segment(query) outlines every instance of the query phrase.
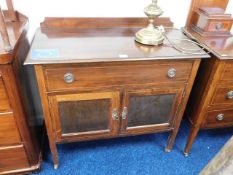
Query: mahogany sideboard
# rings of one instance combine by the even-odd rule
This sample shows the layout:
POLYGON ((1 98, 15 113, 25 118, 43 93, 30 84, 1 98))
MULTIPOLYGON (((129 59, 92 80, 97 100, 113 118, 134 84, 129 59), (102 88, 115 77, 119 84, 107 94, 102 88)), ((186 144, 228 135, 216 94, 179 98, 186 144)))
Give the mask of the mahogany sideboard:
POLYGON ((203 1, 193 0, 188 20, 187 25, 184 29, 185 34, 194 40, 195 40, 204 46, 206 50, 210 51, 211 58, 203 60, 200 67, 190 98, 189 102, 187 107, 186 114, 191 124, 191 129, 184 152, 187 157, 192 145, 200 129, 206 129, 228 127, 233 126, 233 36, 218 36, 217 34, 214 36, 203 37, 190 28, 193 20, 192 15, 195 9, 199 7, 214 7, 221 8, 225 10, 227 6, 228 0, 205 0, 203 1))
MULTIPOLYGON (((37 30, 30 51, 24 65, 34 65, 46 124, 49 141, 54 163, 54 168, 58 168, 58 156, 56 144, 68 142, 110 138, 160 132, 170 132, 170 136, 165 151, 170 152, 173 146, 193 83, 198 69, 201 58, 205 58, 210 57, 203 51, 196 55, 188 55, 180 52, 175 49, 166 41, 163 45, 157 46, 148 46, 142 45, 134 41, 134 34, 147 23, 146 19, 138 18, 90 18, 46 18, 45 22, 41 23, 41 28, 37 30)), ((181 31, 171 28, 166 28, 168 37, 182 39, 187 39, 181 31)), ((190 49, 196 49, 199 47, 192 43, 185 43, 185 46, 190 49)))
POLYGON ((39 170, 41 161, 40 143, 38 139, 42 137, 37 134, 42 131, 40 130, 43 123, 42 117, 40 124, 35 118, 31 101, 27 100, 28 94, 30 94, 30 89, 26 86, 27 82, 25 75, 25 71, 23 67, 23 63, 30 47, 26 37, 28 25, 28 19, 23 15, 13 10, 13 5, 11 1, 7 0, 8 10, 4 11, 0 10, 0 26, 1 30, 0 43, 0 174, 23 174, 39 170))

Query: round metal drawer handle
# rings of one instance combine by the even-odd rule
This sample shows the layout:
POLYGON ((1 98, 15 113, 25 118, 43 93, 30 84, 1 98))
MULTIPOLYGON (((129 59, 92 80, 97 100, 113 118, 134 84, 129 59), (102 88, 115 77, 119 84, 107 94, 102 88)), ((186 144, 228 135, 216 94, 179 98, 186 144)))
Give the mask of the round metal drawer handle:
POLYGON ((176 75, 176 69, 174 68, 170 68, 168 71, 167 76, 170 78, 174 78, 176 75))
POLYGON ((222 23, 218 23, 217 25, 216 23, 215 29, 218 31, 222 29, 223 28, 223 24, 222 23))
POLYGON ((218 114, 216 117, 216 118, 218 121, 222 121, 224 118, 224 114, 218 114))
POLYGON ((64 81, 67 83, 72 83, 74 80, 74 75, 71 73, 66 73, 64 76, 64 81))
POLYGON ((227 94, 227 99, 233 99, 233 91, 229 91, 227 94))

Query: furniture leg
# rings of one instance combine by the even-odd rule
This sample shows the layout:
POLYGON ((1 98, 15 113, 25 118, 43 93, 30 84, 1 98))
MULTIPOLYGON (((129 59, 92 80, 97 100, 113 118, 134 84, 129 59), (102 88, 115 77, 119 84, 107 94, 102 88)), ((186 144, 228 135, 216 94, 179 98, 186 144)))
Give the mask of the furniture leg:
POLYGON ((57 169, 58 167, 58 156, 56 144, 55 140, 53 138, 53 134, 52 136, 48 134, 50 148, 54 164, 54 169, 57 169))
POLYGON ((191 129, 190 134, 189 134, 187 142, 185 147, 184 154, 186 158, 189 154, 190 152, 190 150, 195 139, 200 128, 195 126, 192 126, 191 129))
MULTIPOLYGON (((165 152, 171 152, 172 149, 175 141, 175 139, 177 135, 180 125, 182 119, 182 115, 180 115, 177 120, 175 124, 174 129, 170 134, 168 139, 168 143, 166 149, 165 147, 165 152)), ((180 111, 180 114, 183 114, 184 108, 180 111)))
POLYGON ((171 152, 172 148, 173 148, 174 142, 178 132, 178 129, 174 129, 176 130, 173 130, 171 134, 169 135, 167 147, 165 148, 165 152, 171 152))
POLYGON ((49 141, 50 148, 54 164, 54 169, 57 169, 58 167, 58 155, 56 145, 56 136, 52 125, 52 121, 50 117, 50 112, 48 109, 49 106, 47 97, 46 96, 46 92, 45 81, 43 77, 42 78, 43 72, 43 70, 41 66, 35 66, 35 70, 37 78, 40 95, 41 99, 43 112, 46 126, 47 130, 47 133, 49 141))

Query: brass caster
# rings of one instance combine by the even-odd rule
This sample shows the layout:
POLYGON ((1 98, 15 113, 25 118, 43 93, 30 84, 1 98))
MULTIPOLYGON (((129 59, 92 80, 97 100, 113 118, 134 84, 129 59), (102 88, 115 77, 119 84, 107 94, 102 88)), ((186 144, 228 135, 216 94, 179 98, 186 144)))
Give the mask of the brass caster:
POLYGON ((184 156, 187 157, 189 156, 189 153, 185 153, 184 151, 184 156))
POLYGON ((54 165, 54 168, 55 170, 58 169, 58 164, 54 165))
POLYGON ((171 149, 165 148, 165 150, 163 150, 167 153, 171 152, 171 149))

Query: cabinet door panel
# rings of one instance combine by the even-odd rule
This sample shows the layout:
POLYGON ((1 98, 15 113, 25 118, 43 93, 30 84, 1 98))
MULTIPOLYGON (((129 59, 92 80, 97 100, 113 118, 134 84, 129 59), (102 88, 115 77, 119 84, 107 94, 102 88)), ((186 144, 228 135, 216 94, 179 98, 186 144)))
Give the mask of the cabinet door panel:
POLYGON ((162 90, 149 89, 145 90, 141 90, 127 91, 125 94, 124 105, 122 115, 122 126, 121 131, 124 133, 135 133, 145 131, 146 129, 153 130, 172 127, 172 123, 176 115, 176 112, 178 109, 179 104, 181 100, 182 94, 182 89, 166 90, 162 90), (125 110, 127 107, 127 116, 125 116, 125 110))
POLYGON ((58 139, 64 139, 67 137, 74 137, 74 139, 86 139, 94 137, 106 137, 111 136, 116 134, 118 130, 119 124, 118 115, 116 119, 112 117, 112 111, 118 111, 119 107, 119 92, 105 92, 103 93, 91 93, 77 94, 57 95, 50 97, 52 113, 52 120, 54 120, 56 130, 58 139))
POLYGON ((154 94, 156 95, 142 96, 134 96, 130 97, 129 101, 130 107, 129 105, 128 120, 128 127, 140 126, 147 125, 160 124, 165 123, 169 123, 170 119, 170 112, 172 109, 173 102, 175 98, 175 94, 160 94, 162 95, 154 94))
POLYGON ((59 111, 62 128, 62 134, 78 132, 84 132, 93 131, 104 130, 108 129, 108 116, 111 115, 109 110, 107 110, 111 108, 111 101, 108 99, 102 99, 98 100, 88 100, 84 101, 66 102, 60 102, 59 105, 59 111))

